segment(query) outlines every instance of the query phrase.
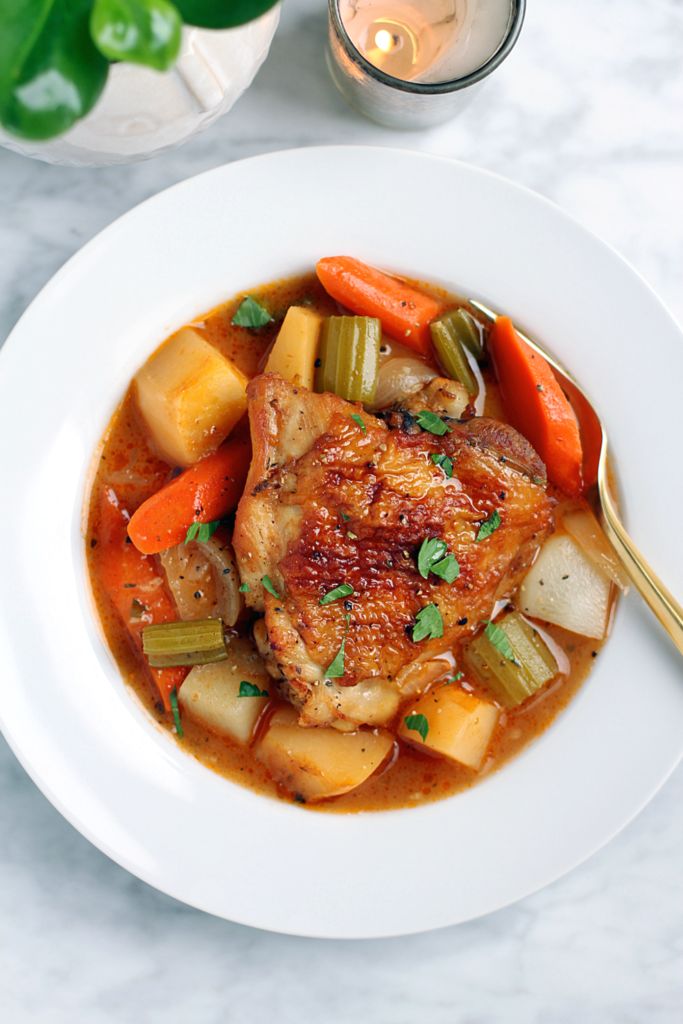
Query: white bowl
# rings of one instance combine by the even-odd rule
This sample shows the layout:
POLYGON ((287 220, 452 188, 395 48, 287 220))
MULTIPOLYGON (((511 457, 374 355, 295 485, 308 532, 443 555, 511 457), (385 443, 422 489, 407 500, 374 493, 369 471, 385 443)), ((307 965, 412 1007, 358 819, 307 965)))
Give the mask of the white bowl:
POLYGON ((141 65, 124 62, 111 65, 104 91, 92 111, 65 134, 44 142, 22 139, 0 129, 0 145, 26 156, 57 164, 80 166, 101 166, 125 164, 159 155, 176 148, 206 129, 230 109, 249 86, 266 57, 280 17, 279 3, 256 19, 233 29, 213 30, 184 26, 180 54, 173 68, 163 73, 141 65))
POLYGON ((677 534, 683 482, 674 460, 683 431, 681 331, 650 289, 620 257, 549 202, 499 177, 446 159, 386 149, 341 147, 288 151, 228 165, 182 183, 139 206, 95 238, 53 278, 22 318, 0 355, 0 460, 5 498, 0 508, 4 553, 0 600, 0 717, 6 737, 31 776, 62 813, 99 848, 141 878, 184 902, 238 922, 287 933, 331 937, 372 937, 415 932, 467 920, 515 901, 557 878, 599 848, 638 812, 671 772, 683 752, 683 681, 678 653, 636 596, 621 603, 611 637, 582 690, 551 728, 510 764, 468 791, 417 809, 353 815, 317 813, 257 796, 216 775, 188 756, 146 716, 127 690, 104 644, 91 609, 84 565, 83 509, 96 446, 133 372, 167 334, 241 290, 310 268, 322 255, 347 254, 482 298, 510 315, 563 359, 595 398, 608 425, 619 465, 627 520, 634 538, 674 592, 683 595, 683 548, 677 534))

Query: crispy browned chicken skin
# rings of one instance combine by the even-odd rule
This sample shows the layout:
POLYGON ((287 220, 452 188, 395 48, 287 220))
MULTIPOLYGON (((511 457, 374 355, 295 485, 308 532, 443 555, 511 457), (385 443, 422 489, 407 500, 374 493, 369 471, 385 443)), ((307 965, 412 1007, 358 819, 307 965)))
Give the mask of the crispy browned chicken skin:
POLYGON ((401 683, 416 661, 431 662, 490 615, 494 602, 516 586, 552 527, 552 501, 545 493, 545 468, 527 441, 510 427, 487 418, 447 422, 451 432, 444 435, 395 429, 335 395, 311 393, 274 373, 254 378, 247 389, 254 454, 244 494, 237 512, 233 542, 243 581, 249 584, 248 605, 266 613, 255 634, 261 651, 284 692, 302 709, 301 725, 328 724, 338 717, 375 724, 390 717, 398 705, 401 683), (421 544, 428 537, 443 539, 460 564, 460 574, 451 585, 431 573, 426 580, 418 573, 417 558, 421 544), (436 603, 443 619, 443 637, 415 642, 411 637, 419 610, 436 603), (325 673, 345 637, 344 678, 326 682, 325 673), (353 586, 353 595, 321 607, 320 598, 344 582, 353 586), (491 535, 477 543, 478 529, 497 509, 502 524, 491 535), (454 464, 450 480, 429 456, 435 453, 447 455, 454 464), (267 575, 278 597, 266 591, 261 580, 267 575), (361 415, 365 431, 351 416, 361 415), (377 710, 377 694, 385 703, 377 710))

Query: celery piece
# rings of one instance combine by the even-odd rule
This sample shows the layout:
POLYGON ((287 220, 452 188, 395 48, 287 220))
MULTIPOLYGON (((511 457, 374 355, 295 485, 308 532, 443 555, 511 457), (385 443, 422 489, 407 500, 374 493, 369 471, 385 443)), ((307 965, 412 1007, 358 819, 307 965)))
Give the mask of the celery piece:
POLYGON ((319 353, 320 366, 316 369, 315 388, 318 393, 331 392, 349 401, 373 402, 376 393, 381 335, 381 325, 378 319, 366 317, 329 317, 323 321, 320 338, 319 353))
POLYGON ((478 360, 483 357, 483 351, 480 333, 472 316, 464 308, 457 308, 439 316, 436 321, 447 325, 449 330, 453 332, 458 339, 471 353, 478 360))
POLYGON ((450 378, 459 382, 464 386, 469 396, 476 396, 478 392, 478 385, 468 363, 461 341, 448 321, 436 320, 431 323, 430 330, 433 343, 440 361, 450 378))
POLYGON ((143 629, 143 649, 152 667, 168 667, 188 665, 208 664, 228 659, 225 646, 223 621, 217 618, 163 623, 148 626, 143 629))
POLYGON ((467 646, 464 653, 465 661, 476 677, 490 689, 502 703, 509 707, 517 706, 557 675, 559 670, 553 655, 537 631, 517 612, 511 612, 495 624, 505 633, 514 657, 514 662, 507 659, 486 634, 482 634, 467 646))

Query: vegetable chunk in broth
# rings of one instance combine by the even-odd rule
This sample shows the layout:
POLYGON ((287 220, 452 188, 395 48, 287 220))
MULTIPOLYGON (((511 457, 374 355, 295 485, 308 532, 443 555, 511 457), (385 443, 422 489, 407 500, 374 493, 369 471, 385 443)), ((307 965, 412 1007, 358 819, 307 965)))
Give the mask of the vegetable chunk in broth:
POLYGON ((93 598, 109 645, 125 679, 152 717, 191 755, 227 779, 267 796, 327 811, 387 810, 451 796, 503 765, 550 724, 579 688, 608 634, 617 588, 625 584, 583 493, 581 443, 570 406, 503 316, 491 328, 464 301, 437 288, 382 273, 350 257, 328 257, 312 273, 253 289, 181 329, 140 367, 103 439, 89 501, 86 547, 93 598))

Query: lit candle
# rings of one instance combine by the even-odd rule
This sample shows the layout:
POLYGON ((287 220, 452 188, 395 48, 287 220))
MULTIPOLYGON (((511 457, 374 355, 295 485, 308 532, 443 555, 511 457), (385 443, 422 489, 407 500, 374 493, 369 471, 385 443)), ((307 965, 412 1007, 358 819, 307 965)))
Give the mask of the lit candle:
POLYGON ((397 79, 419 83, 435 83, 452 81, 469 75, 486 63, 500 48, 509 30, 513 9, 512 0, 339 0, 339 11, 341 20, 350 40, 357 49, 374 67, 397 79))

